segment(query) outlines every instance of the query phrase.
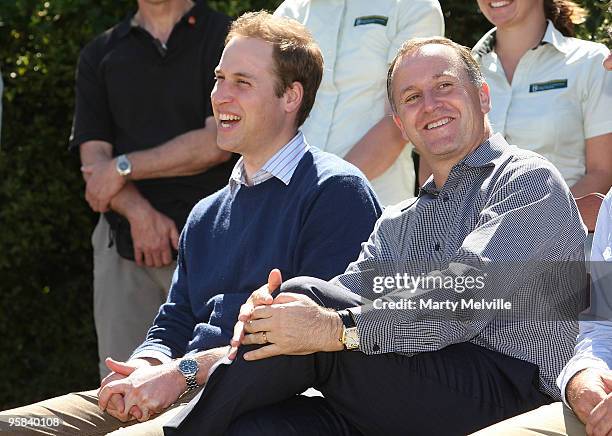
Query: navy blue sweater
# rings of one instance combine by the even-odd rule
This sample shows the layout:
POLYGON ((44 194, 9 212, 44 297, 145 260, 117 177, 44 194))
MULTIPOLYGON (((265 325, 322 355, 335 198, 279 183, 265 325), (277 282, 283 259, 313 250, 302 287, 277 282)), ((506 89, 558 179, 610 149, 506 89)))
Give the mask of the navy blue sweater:
POLYGON ((242 186, 233 197, 228 186, 198 203, 193 209, 181 234, 177 267, 166 304, 162 305, 144 343, 135 351, 134 357, 143 352, 150 356, 180 357, 189 352, 227 345, 240 307, 254 290, 266 283, 269 270, 280 268, 284 279, 305 275, 328 279, 340 274, 359 253, 361 242, 366 241, 381 211, 372 189, 359 170, 335 156, 312 147, 300 161, 288 186, 275 177, 252 187, 242 186))

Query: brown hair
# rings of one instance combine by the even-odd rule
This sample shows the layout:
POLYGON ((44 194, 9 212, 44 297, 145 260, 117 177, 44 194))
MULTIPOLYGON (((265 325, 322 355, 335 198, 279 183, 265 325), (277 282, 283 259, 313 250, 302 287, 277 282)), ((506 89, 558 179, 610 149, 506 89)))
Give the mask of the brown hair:
POLYGON ((565 36, 575 37, 574 24, 579 24, 583 22, 587 14, 585 10, 573 1, 567 0, 544 0, 544 10, 546 18, 552 21, 555 27, 565 36))
POLYGON ((226 44, 234 37, 239 36, 257 38, 273 44, 274 72, 276 76, 275 95, 280 98, 291 84, 296 81, 302 84, 304 91, 302 102, 296 118, 297 127, 301 126, 308 116, 313 106, 318 88, 322 79, 323 69, 323 58, 319 47, 306 27, 295 20, 283 17, 274 16, 264 11, 245 13, 232 23, 226 40, 226 44))
POLYGON ((469 81, 477 87, 480 88, 484 82, 483 76, 476 60, 472 57, 470 49, 455 42, 447 38, 441 37, 432 37, 428 38, 413 38, 405 41, 394 58, 389 68, 387 76, 387 94, 392 109, 396 113, 396 107, 392 93, 392 84, 396 66, 402 57, 426 45, 437 44, 451 47, 457 54, 463 62, 469 81))

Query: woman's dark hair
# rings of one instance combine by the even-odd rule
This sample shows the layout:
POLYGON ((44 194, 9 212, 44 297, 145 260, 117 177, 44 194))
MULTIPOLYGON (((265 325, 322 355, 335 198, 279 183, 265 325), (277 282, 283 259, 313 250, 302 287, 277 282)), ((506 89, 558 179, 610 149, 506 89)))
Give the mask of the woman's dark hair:
POLYGON ((556 28, 565 36, 575 36, 574 25, 582 23, 586 16, 586 11, 574 2, 569 0, 544 0, 544 10, 546 18, 551 20, 556 28))

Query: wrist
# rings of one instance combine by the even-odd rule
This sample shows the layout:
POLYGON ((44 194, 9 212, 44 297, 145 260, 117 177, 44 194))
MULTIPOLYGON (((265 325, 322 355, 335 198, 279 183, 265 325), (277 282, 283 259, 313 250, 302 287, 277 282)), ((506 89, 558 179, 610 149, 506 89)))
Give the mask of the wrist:
POLYGON ((328 340, 328 346, 326 351, 340 351, 344 349, 344 347, 341 341, 344 327, 343 323, 340 317, 337 312, 332 310, 328 310, 329 326, 328 330, 330 333, 328 340))
POLYGON ((130 203, 128 207, 124 208, 125 212, 125 216, 130 223, 139 222, 145 221, 150 216, 154 209, 147 200, 141 197, 130 203))
POLYGON ((132 172, 132 163, 130 159, 127 154, 123 154, 116 157, 112 162, 114 166, 116 173, 121 179, 124 184, 128 178, 129 179, 132 172))
POLYGON ((565 388, 565 394, 567 402, 572 409, 575 407, 573 403, 577 396, 576 392, 578 389, 579 380, 578 376, 585 370, 582 370, 575 373, 570 379, 567 384, 565 388))

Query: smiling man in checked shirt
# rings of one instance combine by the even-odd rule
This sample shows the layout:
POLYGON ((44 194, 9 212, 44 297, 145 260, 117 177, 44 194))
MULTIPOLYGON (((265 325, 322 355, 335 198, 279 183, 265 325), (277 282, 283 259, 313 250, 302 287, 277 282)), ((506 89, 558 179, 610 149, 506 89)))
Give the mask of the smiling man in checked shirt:
POLYGON ((486 116, 490 108, 489 89, 468 49, 443 38, 410 39, 402 47, 389 69, 388 93, 396 124, 434 171, 418 197, 385 210, 356 262, 330 282, 304 276, 281 284, 280 273, 273 272, 267 285, 254 292, 241 311, 231 344, 238 347, 233 365, 217 369, 204 390, 165 427, 165 434, 362 434, 366 435, 395 434, 463 434, 562 397, 554 381, 572 353, 578 311, 584 307, 586 273, 582 262, 585 231, 572 195, 554 166, 537 154, 510 146, 500 134, 493 134, 486 116), (422 283, 453 283, 458 286, 401 287, 396 274, 420 278, 422 283), (324 399, 294 396, 312 385, 323 392, 324 399), (374 285, 387 285, 387 292, 376 293, 374 285))

